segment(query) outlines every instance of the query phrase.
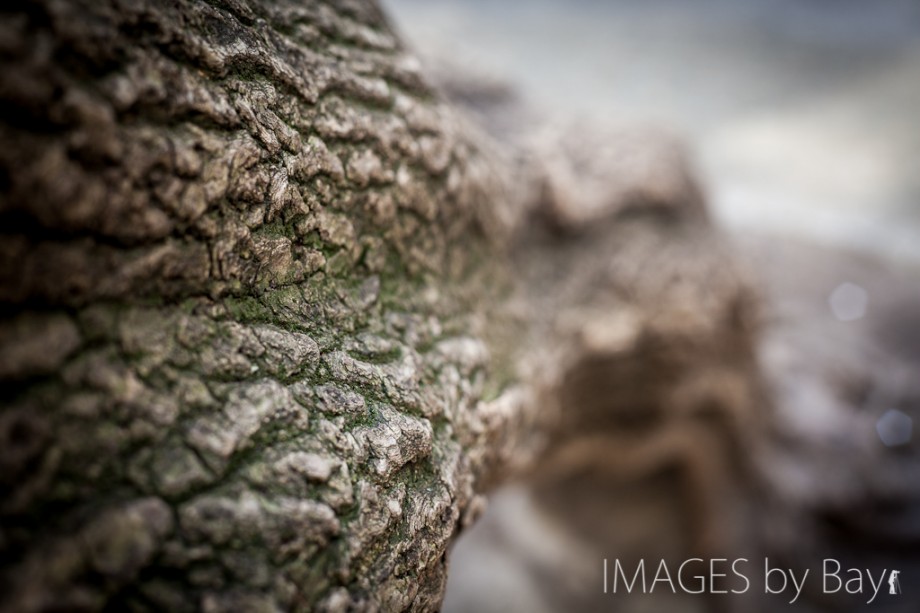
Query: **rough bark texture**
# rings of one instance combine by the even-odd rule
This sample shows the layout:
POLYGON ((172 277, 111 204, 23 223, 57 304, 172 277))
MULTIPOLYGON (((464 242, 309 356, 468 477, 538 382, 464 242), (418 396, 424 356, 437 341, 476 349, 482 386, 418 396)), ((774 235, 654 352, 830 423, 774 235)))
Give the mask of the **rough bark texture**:
POLYGON ((716 483, 696 504, 700 547, 715 548, 706 519, 719 492, 740 476, 706 474, 707 458, 735 457, 732 450, 711 449, 706 437, 729 431, 719 442, 743 440, 758 398, 751 353, 753 316, 751 296, 705 217, 699 196, 671 145, 649 151, 640 139, 602 131, 589 146, 574 128, 531 145, 495 152, 432 91, 371 2, 45 0, 5 4, 0 22, 0 303, 0 380, 0 483, 2 607, 13 610, 150 608, 164 610, 435 610, 442 596, 449 541, 482 505, 480 494, 510 474, 528 469, 551 481, 567 473, 544 471, 534 459, 548 451, 553 466, 584 466, 628 442, 640 472, 672 458, 689 466, 690 484, 716 483))
POLYGON ((446 547, 473 495, 473 475, 481 460, 476 403, 483 394, 483 348, 467 289, 483 286, 477 264, 498 200, 484 168, 370 3, 44 2, 6 8, 3 20, 3 227, 0 297, 7 307, 2 329, 5 409, 2 418, 4 599, 15 608, 134 606, 247 610, 283 608, 435 608, 441 595, 446 547))

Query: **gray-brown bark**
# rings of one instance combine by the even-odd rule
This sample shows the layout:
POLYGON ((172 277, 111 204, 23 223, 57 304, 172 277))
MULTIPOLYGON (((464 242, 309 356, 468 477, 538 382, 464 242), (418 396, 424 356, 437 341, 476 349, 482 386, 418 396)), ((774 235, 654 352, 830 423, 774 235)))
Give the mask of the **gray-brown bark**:
MULTIPOLYGON (((699 448, 685 432, 730 432, 725 441, 743 440, 759 399, 751 354, 753 315, 749 293, 705 217, 699 198, 670 147, 650 154, 663 165, 629 164, 644 145, 610 132, 584 150, 570 129, 538 146, 495 151, 438 98, 371 2, 43 1, 5 4, 2 27, 0 173, 0 368, 4 404, 0 422, 3 606, 17 610, 131 608, 230 610, 434 610, 441 601, 448 543, 481 506, 480 494, 512 473, 535 472, 548 482, 559 477, 534 460, 546 452, 555 469, 596 463, 598 452, 622 446, 624 426, 649 434, 631 449, 640 471, 674 455, 690 466, 691 484, 712 481, 720 490, 739 476, 697 474, 699 448)), ((702 519, 719 495, 704 495, 695 507, 702 519)), ((700 546, 719 548, 700 519, 700 546)))

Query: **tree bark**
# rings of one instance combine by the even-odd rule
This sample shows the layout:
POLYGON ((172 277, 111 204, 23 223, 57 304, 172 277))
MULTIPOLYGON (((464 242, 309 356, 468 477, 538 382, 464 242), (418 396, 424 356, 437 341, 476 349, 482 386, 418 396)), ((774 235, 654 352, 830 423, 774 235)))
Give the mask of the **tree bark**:
MULTIPOLYGON (((441 602, 449 541, 475 516, 487 489, 517 473, 558 480, 567 467, 603 462, 594 449, 628 447, 640 466, 687 452, 682 423, 713 412, 725 442, 744 440, 760 398, 753 357, 754 299, 710 223, 676 150, 617 133, 568 128, 537 143, 492 143, 444 103, 371 2, 41 0, 5 4, 0 22, 2 121, 0 125, 0 371, 4 399, 0 419, 2 606, 11 610, 435 610, 441 602), (667 422, 666 435, 620 435, 631 428, 667 422)), ((739 477, 704 475, 690 478, 720 485, 739 477)))

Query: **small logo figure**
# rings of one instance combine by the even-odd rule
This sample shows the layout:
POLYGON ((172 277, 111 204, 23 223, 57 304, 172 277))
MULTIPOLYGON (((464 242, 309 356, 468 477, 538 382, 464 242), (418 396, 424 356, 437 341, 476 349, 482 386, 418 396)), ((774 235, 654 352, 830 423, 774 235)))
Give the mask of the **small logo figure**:
POLYGON ((889 584, 889 594, 900 594, 901 590, 899 581, 898 577, 900 572, 899 570, 892 570, 890 574, 888 582, 889 584))

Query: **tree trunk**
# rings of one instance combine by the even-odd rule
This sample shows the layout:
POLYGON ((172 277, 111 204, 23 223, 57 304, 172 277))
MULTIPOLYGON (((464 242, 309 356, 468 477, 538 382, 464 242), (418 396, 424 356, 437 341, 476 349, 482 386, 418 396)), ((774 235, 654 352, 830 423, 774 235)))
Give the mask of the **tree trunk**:
POLYGON ((701 430, 729 433, 719 443, 743 442, 760 399, 752 355, 753 299, 712 227, 675 149, 618 133, 568 128, 535 144, 491 144, 445 104, 371 2, 55 0, 6 3, 0 23, 2 121, 0 125, 0 376, 4 398, 0 419, 2 606, 10 610, 435 610, 443 594, 448 543, 478 513, 486 489, 516 474, 535 473, 543 483, 565 478, 567 468, 603 463, 607 450, 626 449, 615 470, 640 471, 682 457, 698 496, 698 542, 713 549, 710 506, 738 475, 708 475, 706 457, 737 457, 696 438, 701 430))

